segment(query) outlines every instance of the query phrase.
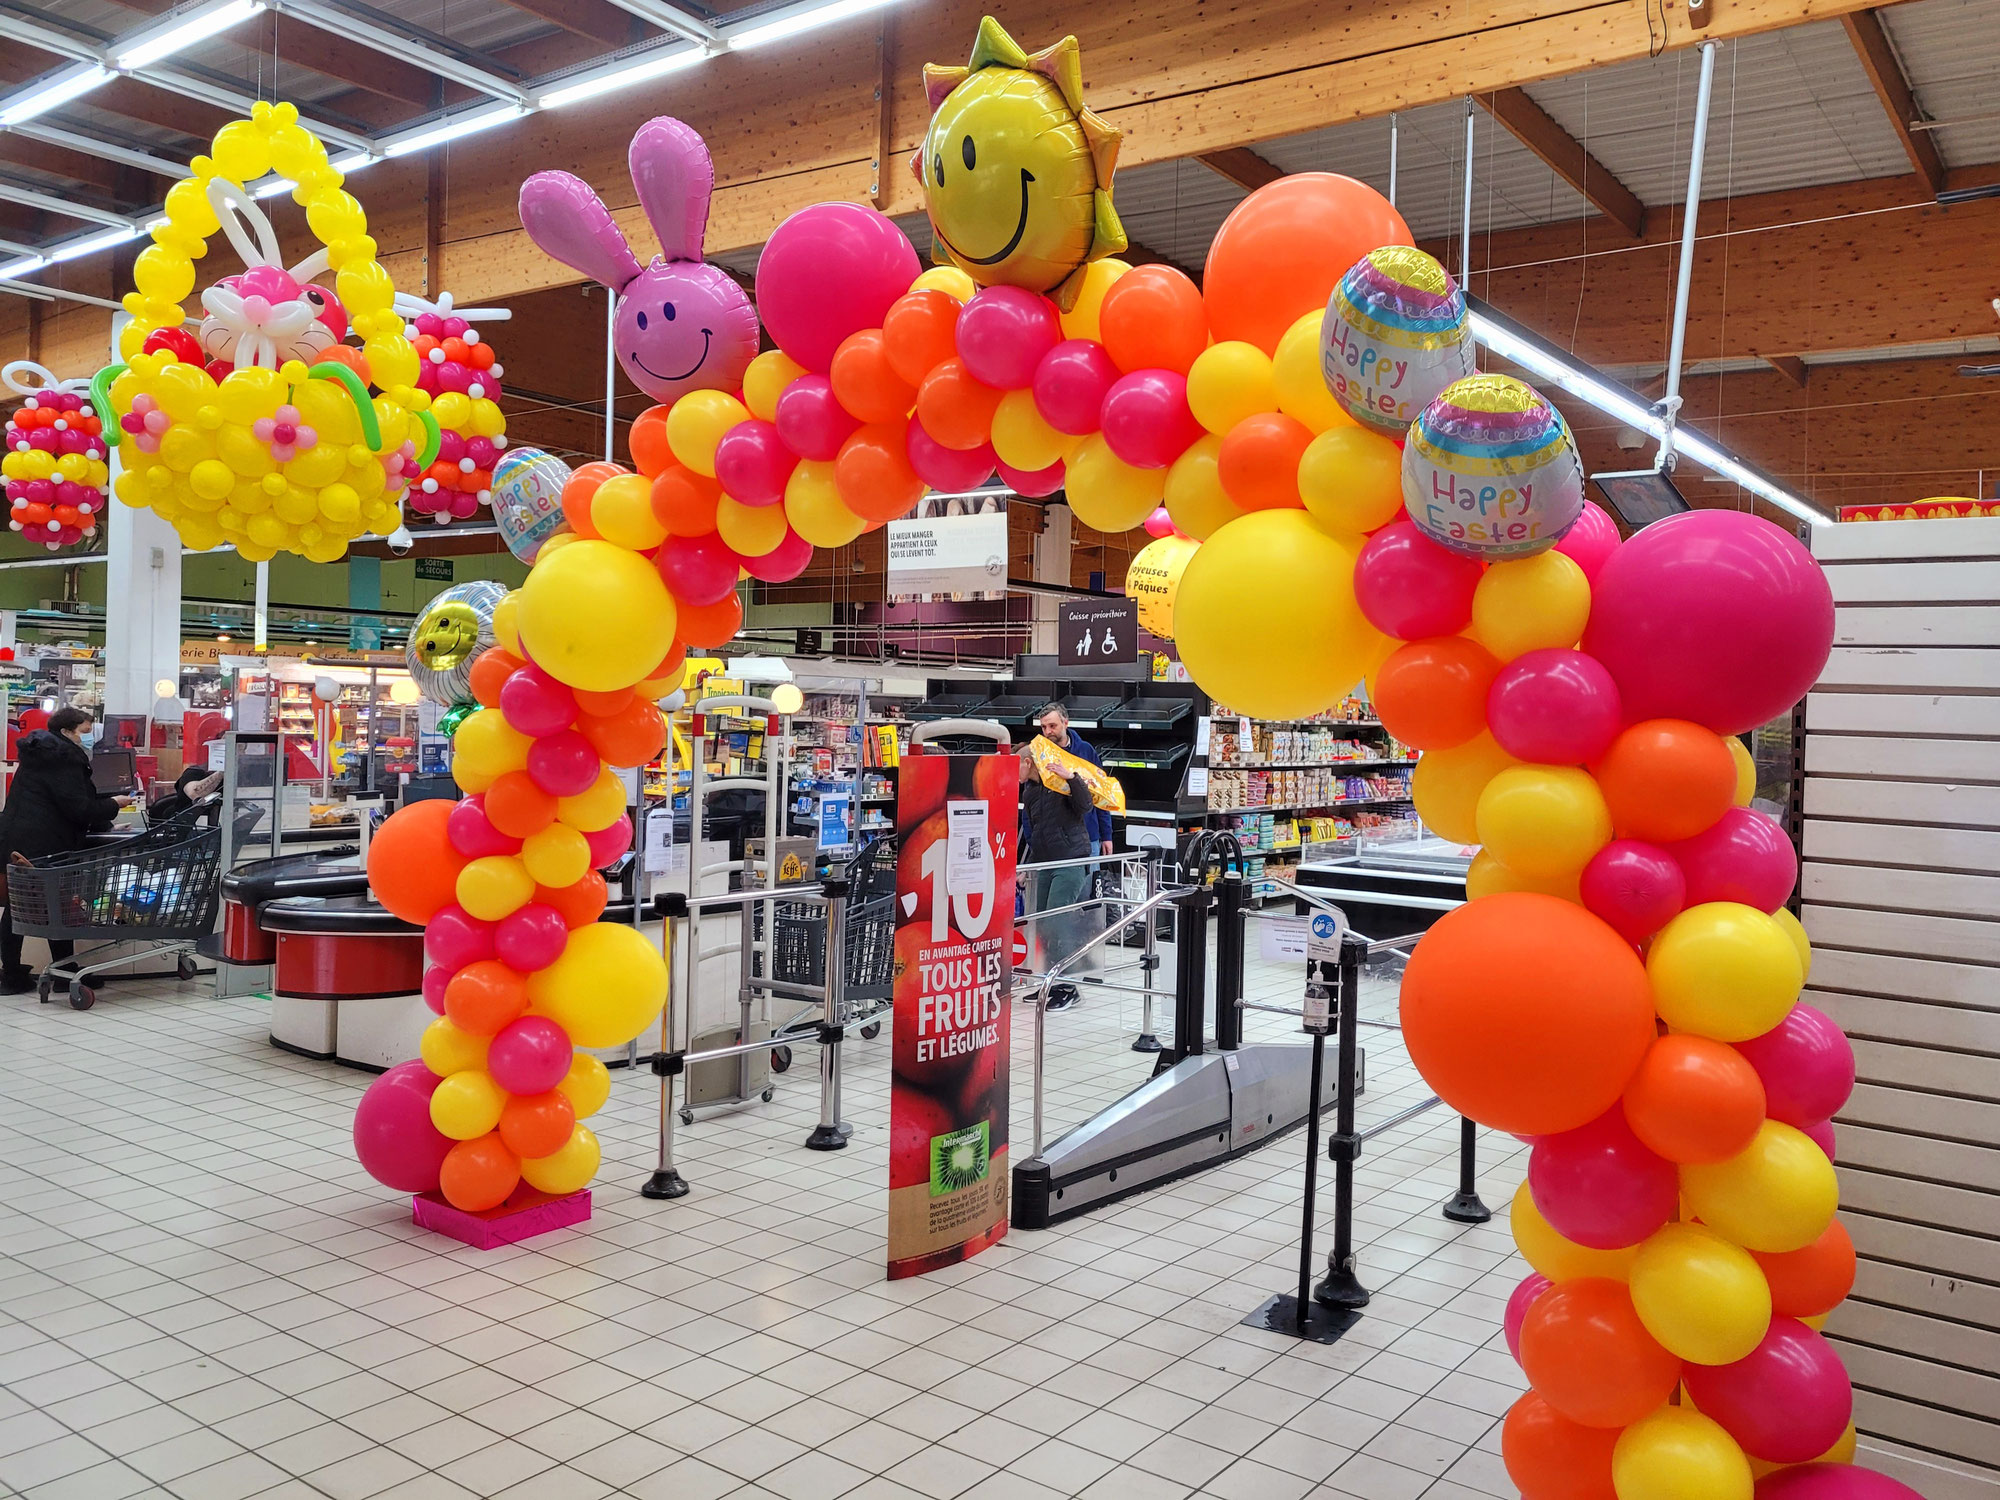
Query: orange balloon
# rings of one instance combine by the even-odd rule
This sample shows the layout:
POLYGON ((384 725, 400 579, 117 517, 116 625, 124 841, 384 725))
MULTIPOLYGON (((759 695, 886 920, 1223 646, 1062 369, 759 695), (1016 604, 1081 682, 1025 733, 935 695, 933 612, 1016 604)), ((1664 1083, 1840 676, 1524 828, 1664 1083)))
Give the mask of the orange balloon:
POLYGON ((1614 1430, 1584 1426, 1564 1416, 1532 1390, 1521 1397, 1507 1413, 1501 1434, 1502 1456, 1509 1478, 1524 1500, 1616 1500, 1612 1477, 1612 1453, 1619 1434, 1614 1430))
POLYGON ((1539 893, 1501 891, 1446 913, 1417 943, 1404 974, 1400 1009, 1407 1049, 1427 1084, 1452 1108, 1484 1125, 1522 1135, 1552 1134, 1586 1125, 1614 1105, 1656 1036, 1651 988, 1636 952, 1607 924, 1574 903, 1539 893))
POLYGON ((961 451, 980 447, 990 439, 993 416, 1004 393, 973 378, 955 355, 936 366, 922 381, 917 390, 916 411, 925 431, 942 446, 961 451))
POLYGON ((1118 368, 1126 372, 1156 367, 1184 374, 1209 343, 1202 294, 1189 277, 1171 266, 1151 264, 1135 267, 1119 277, 1103 295, 1100 311, 1100 340, 1118 368))
POLYGON ((371 368, 363 351, 351 345, 334 344, 320 353, 319 359, 332 361, 345 365, 359 376, 364 385, 373 384, 371 368))
POLYGON ((1667 843, 1688 839, 1710 827, 1732 806, 1736 787, 1736 766, 1725 739, 1699 724, 1677 719, 1651 719, 1624 728, 1592 769, 1604 794, 1617 837, 1667 843))
POLYGON ((1815 1242, 1799 1250, 1781 1253, 1750 1252, 1764 1273, 1770 1288, 1774 1315, 1801 1318, 1815 1317, 1830 1311, 1849 1295, 1856 1276, 1856 1253, 1848 1232, 1836 1217, 1815 1242))
POLYGON ((890 367, 900 379, 915 389, 933 369, 955 355, 955 327, 963 304, 941 290, 923 289, 908 292, 893 304, 884 318, 881 333, 890 367))
POLYGON ((907 423, 883 421, 864 426, 846 437, 835 461, 834 478, 840 497, 857 516, 867 521, 885 523, 908 513, 928 488, 912 467, 906 453, 907 423))
POLYGON ((699 607, 678 603, 676 633, 683 645, 699 647, 719 647, 734 637, 742 624, 742 604, 738 594, 732 591, 715 604, 699 607))
POLYGON ((1398 740, 1420 750, 1446 749, 1468 742, 1485 727, 1487 694, 1500 663, 1486 648, 1463 636, 1441 636, 1411 642, 1396 649, 1377 671, 1373 697, 1382 725, 1398 740))
POLYGON ((497 960, 480 960, 464 966, 448 981, 444 995, 445 1014, 459 1029, 472 1035, 492 1037, 527 1011, 529 997, 524 977, 497 960))
POLYGON ((1647 1331, 1635 1311, 1627 1285, 1607 1278, 1583 1278, 1556 1283, 1532 1301, 1523 1320, 1519 1341, 1522 1368, 1535 1392, 1560 1414, 1587 1427, 1620 1429, 1652 1412, 1671 1396, 1680 1378, 1681 1360, 1663 1348, 1647 1331))
POLYGON ((590 522, 590 503, 598 487, 607 479, 631 472, 623 466, 603 459, 584 464, 573 471, 563 489, 561 500, 565 518, 572 532, 585 538, 596 539, 601 535, 590 522))
POLYGON ((526 664, 523 660, 498 647, 490 647, 474 660, 469 673, 470 685, 475 698, 483 707, 498 709, 501 689, 508 677, 526 664))
POLYGON ((1626 1120, 1639 1140, 1656 1154, 1676 1163, 1716 1163, 1740 1153, 1750 1142, 1765 1119, 1766 1098, 1762 1081, 1747 1059, 1729 1045, 1695 1035, 1666 1035, 1656 1039, 1627 1086, 1622 1102, 1626 1120))
POLYGON ((672 691, 677 684, 673 681, 682 671, 686 657, 686 645, 677 640, 663 659, 634 690, 635 695, 643 695, 650 701, 654 701, 672 691), (657 682, 668 683, 656 692, 650 690, 650 685, 657 682))
POLYGON ((503 1143, 496 1131, 474 1139, 456 1143, 445 1156, 440 1172, 440 1188, 448 1203, 464 1212, 477 1212, 496 1207, 508 1198, 520 1182, 519 1160, 503 1143))
POLYGON ((613 766, 630 768, 646 764, 658 756, 665 742, 665 721, 653 702, 631 699, 621 708, 608 715, 585 714, 579 717, 576 727, 601 757, 613 766))
POLYGON ((628 433, 628 448, 639 473, 649 478, 657 477, 675 462, 667 437, 668 405, 654 405, 635 418, 628 433))
POLYGON ((671 536, 693 537, 711 534, 716 528, 716 509, 723 490, 716 481, 678 464, 670 464, 654 480, 651 498, 653 513, 671 536))
POLYGON ((497 777, 484 793, 483 807, 488 820, 497 831, 509 837, 524 839, 549 826, 557 816, 557 799, 539 786, 526 770, 514 770, 497 777))
MULTIPOLYGON (((1244 510, 1304 507, 1298 487, 1298 463, 1315 435, 1306 425, 1283 413, 1260 413, 1241 420, 1222 438, 1218 459, 1218 479, 1231 500, 1244 510)), ((1114 293, 1129 276, 1113 285, 1114 293)))
POLYGON ((456 878, 469 860, 454 849, 447 836, 447 823, 453 803, 438 798, 404 805, 384 822, 368 844, 367 871, 369 886, 377 901, 400 919, 417 924, 427 923, 439 909, 456 902, 456 878))
POLYGON ((622 688, 610 691, 573 690, 579 708, 586 714, 605 715, 616 713, 633 700, 635 691, 631 688, 622 688))
POLYGON ((562 916, 567 928, 573 930, 597 922, 608 902, 608 887, 602 873, 591 869, 579 880, 566 887, 555 888, 538 885, 533 899, 535 903, 554 907, 562 916))
POLYGON ((882 329, 866 329, 850 335, 838 347, 828 373, 836 399, 849 413, 865 423, 886 423, 907 415, 916 399, 916 385, 899 376, 888 359, 882 329))
POLYGON ((1334 284, 1366 253, 1383 245, 1415 243, 1404 220, 1378 191, 1353 179, 1328 173, 1293 173, 1254 191, 1230 213, 1213 240, 1204 269, 1203 296, 1210 335, 1217 342, 1242 339, 1274 355, 1282 335, 1303 315, 1326 308, 1334 284))
POLYGON ((503 1144, 517 1157, 532 1160, 552 1154, 568 1141, 576 1123, 575 1110, 569 1098, 558 1090, 552 1089, 542 1094, 514 1097, 504 1106, 498 1126, 498 1133, 503 1144))

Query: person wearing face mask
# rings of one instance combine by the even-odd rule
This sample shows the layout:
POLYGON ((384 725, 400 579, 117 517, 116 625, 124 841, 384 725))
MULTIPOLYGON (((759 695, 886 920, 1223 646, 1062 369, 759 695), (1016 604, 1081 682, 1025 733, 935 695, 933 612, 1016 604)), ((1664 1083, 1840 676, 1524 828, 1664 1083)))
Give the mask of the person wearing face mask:
MULTIPOLYGON (((88 710, 68 706, 50 715, 47 727, 21 735, 17 746, 19 765, 0 816, 0 869, 85 846, 91 833, 110 828, 120 808, 132 799, 101 795, 92 783, 90 748, 98 738, 93 717, 88 710)), ((35 988, 35 975, 22 961, 24 938, 13 930, 10 910, 0 917, 0 994, 26 994, 35 988)), ((74 944, 54 939, 49 944, 53 961, 71 957, 74 944)))

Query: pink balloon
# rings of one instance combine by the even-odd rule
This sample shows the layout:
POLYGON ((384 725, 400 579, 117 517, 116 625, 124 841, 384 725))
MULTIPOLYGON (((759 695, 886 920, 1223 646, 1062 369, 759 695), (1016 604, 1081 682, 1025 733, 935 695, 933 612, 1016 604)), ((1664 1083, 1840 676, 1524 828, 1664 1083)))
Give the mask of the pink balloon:
POLYGON ((443 1159, 455 1143, 439 1131, 430 1119, 430 1097, 442 1080, 419 1061, 413 1060, 389 1069, 372 1082, 357 1106, 352 1127, 354 1148, 360 1164, 374 1179, 397 1192, 420 1193, 437 1191, 443 1159))
POLYGON ((1852 1386, 1840 1358, 1820 1335, 1795 1318, 1774 1317, 1764 1338, 1747 1357, 1727 1365, 1708 1366, 1687 1362, 1682 1375, 1689 1394, 1701 1412, 1721 1425, 1750 1456, 1772 1463, 1804 1463, 1821 1455, 1841 1437, 1852 1414, 1852 1386))
POLYGON ((1848 1464, 1824 1463, 1787 1468, 1764 1476, 1755 1486, 1755 1500, 1925 1500, 1919 1492, 1882 1474, 1848 1464))
POLYGON ((966 450, 948 448, 932 438, 919 419, 911 417, 905 435, 906 456, 917 475, 934 489, 948 493, 973 489, 992 475, 997 461, 989 442, 966 450))
POLYGON ((453 806, 447 821, 447 836, 455 851, 468 858, 519 853, 523 841, 503 834, 492 826, 483 809, 483 794, 475 794, 462 799, 453 806))
POLYGON ((1100 413, 1103 434, 1114 454, 1127 464, 1144 469, 1166 468, 1203 433, 1187 405, 1185 376, 1165 369, 1143 369, 1121 376, 1106 393, 1100 413))
POLYGON ((1354 578, 1355 597, 1364 617, 1384 633, 1406 641, 1459 633, 1470 623, 1473 592, 1484 569, 1476 559, 1452 553, 1428 539, 1408 519, 1400 519, 1376 531, 1364 545, 1358 557, 1354 578))
POLYGON ((528 749, 526 768, 529 776, 542 791, 557 797, 579 795, 594 785, 601 771, 601 761, 596 751, 578 729, 565 729, 555 734, 538 739, 528 749))
POLYGON ((1488 726, 1502 749, 1524 761, 1566 766, 1590 763, 1606 750, 1622 726, 1619 695, 1610 674, 1593 658, 1576 650, 1556 648, 1530 651, 1507 663, 1493 679, 1487 702, 1488 726))
POLYGON ((1798 1127, 1829 1119, 1846 1103, 1856 1080, 1856 1062, 1851 1043, 1833 1019, 1811 1004, 1801 1001, 1772 1030, 1736 1045, 1764 1081, 1768 1117, 1798 1127))
POLYGON ((1554 1284, 1549 1278, 1531 1271, 1517 1286, 1508 1299, 1503 1318, 1503 1332, 1510 1353, 1518 1364, 1520 1357, 1519 1341, 1521 1328, 1527 1313, 1534 1300, 1554 1284))
POLYGON ((780 395, 776 404, 775 425, 784 444, 800 458, 831 462, 846 439, 863 424, 838 404, 827 376, 812 374, 795 379, 780 395))
POLYGON ((424 928, 424 946, 426 957, 450 972, 454 972, 468 964, 495 957, 495 924, 474 918, 455 903, 441 908, 424 928))
POLYGON ((734 589, 742 560, 714 532, 698 537, 669 536, 656 555, 655 563, 660 576, 676 599, 697 607, 714 604, 734 589))
POLYGON ((574 1048, 565 1030, 549 1018, 523 1015, 494 1036, 487 1054, 487 1070, 499 1087, 516 1096, 539 1094, 555 1087, 569 1071, 574 1048))
POLYGON ((1175 529, 1171 515, 1164 506, 1159 506, 1145 519, 1144 528, 1148 535, 1156 539, 1172 534, 1175 529))
POLYGON ((577 706, 572 689, 532 663, 515 670, 503 683, 500 694, 500 708, 509 726, 521 733, 533 737, 551 735, 570 725, 576 716, 577 706))
POLYGON ((632 848, 633 825, 628 815, 621 814, 617 821, 605 829, 585 835, 590 848, 591 866, 600 870, 609 866, 632 848))
POLYGON ((548 966, 560 956, 567 940, 567 926, 559 910, 542 903, 528 903, 499 921, 495 935, 495 954, 500 961, 518 973, 529 974, 548 966))
POLYGON ((840 343, 855 332, 880 327, 891 305, 906 292, 920 271, 915 251, 894 222, 872 208, 845 202, 822 202, 794 213, 770 235, 759 259, 756 276, 756 307, 766 329, 780 349, 809 371, 826 372, 840 343))
POLYGON ((422 995, 427 1005, 437 1015, 444 1015, 444 995, 446 987, 456 971, 434 964, 426 967, 422 979, 422 995))
POLYGON ((1686 875, 1688 906, 1723 901, 1745 904, 1772 914, 1789 900, 1798 877, 1798 859, 1792 843, 1772 818, 1747 808, 1731 807, 1714 825, 1693 838, 1668 846, 1686 875))
POLYGON ((1046 297, 1017 286, 999 285, 981 289, 964 305, 955 327, 955 342, 960 357, 971 377, 999 390, 1025 389, 1034 382, 1038 365, 1062 337, 1055 307, 1046 297))
POLYGON ((1685 718, 1723 734, 1741 734, 1791 709, 1822 672, 1830 650, 1835 622, 1830 584, 1805 548, 1782 528, 1745 512, 1695 509, 1649 525, 1617 549, 1599 572, 1582 648, 1603 662, 1619 685, 1626 719, 1685 718))
POLYGON ((1090 339, 1070 339, 1056 345, 1042 359, 1035 372, 1032 384, 1035 404, 1042 417, 1056 430, 1078 436, 1098 430, 1102 401, 1121 373, 1102 345, 1090 339))
POLYGON ((1615 840, 1599 851, 1583 869, 1578 887, 1584 906, 1635 945, 1653 935, 1686 906, 1685 878, 1673 856, 1661 846, 1636 840, 1615 840))
POLYGON ((997 472, 1011 490, 1024 497, 1037 498, 1053 494, 1063 486, 1066 471, 1065 464, 1061 460, 1041 470, 1029 471, 1017 469, 1003 462, 996 462, 997 472))
POLYGON ((798 462, 798 455, 784 442, 777 424, 754 419, 734 425, 718 442, 715 452, 715 476, 725 493, 744 505, 760 506, 781 502, 788 478, 798 462))
POLYGON ((1801 1131, 1819 1147, 1830 1163, 1836 1161, 1836 1131, 1830 1119, 1798 1127, 1801 1131))
POLYGON ((783 583, 798 577, 810 563, 813 553, 812 545, 788 528, 785 538, 770 552, 759 557, 743 559, 743 566, 753 577, 768 583, 783 583))
POLYGON ((1531 1152, 1527 1179, 1536 1208, 1559 1234, 1590 1249, 1617 1249, 1637 1244, 1672 1219, 1678 1205, 1678 1168, 1645 1147, 1632 1131, 1620 1106, 1615 1106, 1584 1127, 1541 1138, 1531 1152))
POLYGON ((1554 550, 1564 553, 1577 563, 1588 579, 1594 581, 1599 571, 1622 543, 1617 525, 1608 514, 1593 502, 1586 500, 1578 519, 1556 544, 1554 550))

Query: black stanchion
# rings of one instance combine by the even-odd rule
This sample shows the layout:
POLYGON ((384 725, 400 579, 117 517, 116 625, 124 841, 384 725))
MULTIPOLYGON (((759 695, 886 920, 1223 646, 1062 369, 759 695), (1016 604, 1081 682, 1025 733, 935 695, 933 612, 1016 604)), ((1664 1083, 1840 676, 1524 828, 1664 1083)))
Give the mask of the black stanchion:
POLYGON ((1245 947, 1244 914, 1247 884, 1239 868, 1224 872, 1217 882, 1216 995, 1215 1037, 1218 1051, 1236 1051, 1241 1045, 1242 1012, 1239 1005, 1242 996, 1245 947))
POLYGON ((1354 1110, 1358 1025, 1359 964, 1367 943, 1350 933, 1343 936, 1340 969, 1342 1001, 1338 1018, 1338 1061, 1339 1077, 1335 1131, 1329 1143, 1329 1157, 1335 1164, 1335 1244, 1329 1256, 1326 1276, 1314 1292, 1314 1300, 1328 1308, 1355 1311, 1369 1303, 1370 1295, 1356 1277, 1352 1238, 1353 1172, 1360 1153, 1360 1137, 1355 1133, 1354 1110))
POLYGON ((1175 929, 1176 960, 1175 1027, 1172 1048, 1157 1055, 1156 1072, 1165 1071, 1188 1057, 1203 1055, 1206 1002, 1206 957, 1208 917, 1212 894, 1199 883, 1174 901, 1177 911, 1175 929))
POLYGON ((1476 1127, 1472 1120, 1461 1117, 1460 1180, 1457 1194, 1442 1206, 1442 1215, 1453 1222, 1473 1224, 1487 1222, 1492 1218, 1491 1212, 1478 1195, 1476 1188, 1476 1127))

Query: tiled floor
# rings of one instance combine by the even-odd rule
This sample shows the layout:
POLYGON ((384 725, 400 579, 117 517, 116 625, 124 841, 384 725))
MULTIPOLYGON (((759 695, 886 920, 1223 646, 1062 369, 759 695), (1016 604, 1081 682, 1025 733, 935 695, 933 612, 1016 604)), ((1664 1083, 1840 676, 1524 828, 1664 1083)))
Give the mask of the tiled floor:
MULTIPOLYGON (((1245 1329, 1238 1320, 1296 1277, 1302 1142, 1295 1134, 1242 1161, 1041 1233, 1016 1233, 966 1266, 915 1281, 883 1281, 887 1114, 887 1039, 848 1048, 849 1150, 826 1156, 801 1149, 819 1102, 809 1053, 766 1106, 710 1117, 679 1133, 679 1161, 695 1192, 670 1205, 637 1196, 655 1152, 655 1080, 620 1072, 598 1127, 607 1149, 592 1222, 521 1248, 479 1254, 413 1229, 407 1205, 354 1165, 347 1128, 366 1075, 272 1050, 259 1001, 210 999, 204 983, 109 986, 93 1012, 0 1000, 0 1494, 76 1500, 505 1496, 762 1500, 1026 1500, 1030 1497, 1439 1500, 1512 1495, 1497 1455, 1499 1420, 1522 1384, 1496 1332, 1503 1301, 1520 1273, 1503 1222, 1461 1229, 1437 1211, 1455 1182, 1457 1118, 1436 1110, 1373 1141, 1358 1170, 1361 1276, 1376 1294, 1363 1322, 1330 1348, 1245 1329)), ((1051 1017, 1050 1134, 1142 1079, 1149 1060, 1129 1051, 1137 1005, 1094 990, 1082 1009, 1051 1017)), ((1371 1088, 1360 1109, 1363 1125, 1425 1095, 1392 1032, 1365 1032, 1371 1088)), ((1482 1192, 1503 1208, 1525 1165, 1516 1143, 1483 1137, 1482 1192)), ((1029 1016, 1015 1017, 1015 1140, 1026 1147, 1029 1016)), ((1253 998, 1296 1001, 1295 971, 1252 958, 1253 998)), ((1393 987, 1373 985, 1365 1015, 1391 1013, 1393 987)), ((1285 1035, 1283 1020, 1255 1016, 1251 1034, 1285 1035)))

